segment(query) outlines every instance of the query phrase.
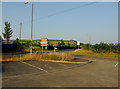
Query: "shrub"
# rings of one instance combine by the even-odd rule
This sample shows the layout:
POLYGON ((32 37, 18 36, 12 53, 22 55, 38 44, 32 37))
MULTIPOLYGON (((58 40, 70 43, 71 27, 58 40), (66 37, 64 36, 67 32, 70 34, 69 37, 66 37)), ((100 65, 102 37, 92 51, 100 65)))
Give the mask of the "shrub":
POLYGON ((81 47, 84 47, 82 48, 89 51, 91 49, 92 45, 90 43, 86 43, 88 44, 85 44, 81 47))

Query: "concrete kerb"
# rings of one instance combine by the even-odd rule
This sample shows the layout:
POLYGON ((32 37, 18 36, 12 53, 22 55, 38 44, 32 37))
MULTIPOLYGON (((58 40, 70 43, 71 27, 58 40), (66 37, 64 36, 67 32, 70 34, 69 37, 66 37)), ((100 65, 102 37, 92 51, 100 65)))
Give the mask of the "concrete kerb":
POLYGON ((84 64, 92 62, 90 60, 85 62, 77 62, 65 61, 59 61, 47 60, 40 60, 42 61, 53 62, 60 63, 64 63, 77 64, 84 64))
MULTIPOLYGON (((90 61, 81 62, 77 62, 65 61, 59 61, 47 60, 36 60, 38 61, 43 61, 50 62, 63 63, 78 64, 84 64, 92 62, 89 60, 90 61)), ((2 63, 15 62, 20 62, 25 61, 23 62, 28 61, 32 61, 30 60, 24 60, 20 61, 2 61, 2 63)), ((35 60, 31 60, 34 61, 35 61, 35 60)))

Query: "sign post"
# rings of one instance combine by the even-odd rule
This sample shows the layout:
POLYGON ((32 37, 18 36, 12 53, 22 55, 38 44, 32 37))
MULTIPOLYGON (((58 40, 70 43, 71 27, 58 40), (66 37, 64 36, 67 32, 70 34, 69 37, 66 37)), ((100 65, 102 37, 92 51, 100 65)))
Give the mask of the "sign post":
POLYGON ((42 39, 41 40, 42 52, 43 54, 43 48, 44 46, 46 50, 46 54, 47 52, 48 40, 47 38, 44 38, 42 39))
POLYGON ((54 53, 56 53, 57 48, 55 46, 54 49, 54 53))
POLYGON ((47 52, 47 46, 45 48, 46 50, 46 54, 47 52))
POLYGON ((79 50, 80 43, 81 42, 77 42, 78 48, 79 50))
POLYGON ((54 53, 55 53, 57 48, 55 47, 59 44, 57 43, 53 43, 54 49, 54 53))

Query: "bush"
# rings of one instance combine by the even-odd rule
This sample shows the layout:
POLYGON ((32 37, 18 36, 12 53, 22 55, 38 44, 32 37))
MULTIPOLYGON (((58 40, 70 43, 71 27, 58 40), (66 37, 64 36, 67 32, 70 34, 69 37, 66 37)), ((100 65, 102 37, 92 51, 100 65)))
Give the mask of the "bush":
POLYGON ((14 41, 13 40, 13 44, 17 45, 21 45, 18 38, 14 41))
POLYGON ((92 45, 91 48, 92 51, 98 53, 100 53, 100 49, 99 44, 94 44, 96 45, 92 45))
POLYGON ((91 48, 93 46, 89 43, 83 45, 83 49, 88 50, 88 52, 91 48))
POLYGON ((22 49, 20 45, 14 44, 2 44, 2 50, 3 54, 5 52, 13 52, 22 51, 22 49))
POLYGON ((113 52, 116 53, 120 53, 120 43, 116 44, 111 43, 109 44, 101 42, 102 43, 98 44, 92 45, 88 43, 83 45, 82 48, 89 51, 89 50, 93 50, 91 51, 98 53, 113 52))

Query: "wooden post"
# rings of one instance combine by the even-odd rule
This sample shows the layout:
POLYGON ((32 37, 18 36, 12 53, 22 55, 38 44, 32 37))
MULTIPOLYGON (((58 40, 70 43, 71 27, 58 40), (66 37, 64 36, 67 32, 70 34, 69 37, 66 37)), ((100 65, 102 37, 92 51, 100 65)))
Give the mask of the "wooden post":
POLYGON ((46 50, 46 54, 47 52, 47 46, 45 48, 46 50))

